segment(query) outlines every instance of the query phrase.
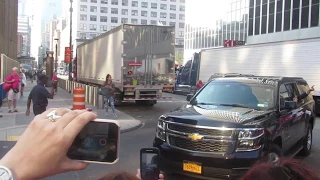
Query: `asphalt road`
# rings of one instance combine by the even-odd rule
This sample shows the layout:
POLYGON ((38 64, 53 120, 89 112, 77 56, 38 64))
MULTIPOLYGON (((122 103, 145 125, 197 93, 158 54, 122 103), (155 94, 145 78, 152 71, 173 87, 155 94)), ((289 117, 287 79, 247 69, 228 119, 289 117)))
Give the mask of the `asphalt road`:
MULTIPOLYGON (((62 175, 58 175, 47 179, 53 180, 70 179, 77 179, 81 180, 88 179, 97 179, 105 174, 112 172, 118 172, 124 171, 132 173, 136 173, 136 171, 139 167, 139 150, 144 147, 152 147, 153 140, 158 117, 162 114, 171 110, 177 108, 182 105, 185 101, 186 96, 180 95, 169 94, 165 94, 165 96, 173 96, 172 100, 160 101, 155 106, 151 107, 138 106, 134 103, 129 103, 116 108, 140 120, 144 123, 143 127, 137 130, 121 135, 121 142, 120 159, 118 163, 114 165, 91 165, 85 170, 78 172, 67 173, 62 175)), ((319 117, 314 130, 313 151, 309 157, 306 158, 296 157, 303 160, 307 164, 312 167, 320 174, 320 161, 318 161, 320 158, 320 124, 318 121, 320 120, 319 117)), ((167 180, 176 179, 187 180, 190 178, 184 177, 173 176, 164 178, 167 180)))

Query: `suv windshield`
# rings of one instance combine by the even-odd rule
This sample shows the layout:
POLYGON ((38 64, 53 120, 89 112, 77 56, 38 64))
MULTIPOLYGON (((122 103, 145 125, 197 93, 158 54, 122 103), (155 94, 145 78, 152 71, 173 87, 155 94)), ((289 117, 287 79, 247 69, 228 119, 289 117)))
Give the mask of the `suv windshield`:
POLYGON ((194 105, 220 105, 227 106, 244 107, 261 110, 265 110, 270 109, 274 107, 274 94, 275 90, 274 86, 266 84, 258 83, 248 83, 236 81, 212 81, 195 97, 191 103, 194 105))

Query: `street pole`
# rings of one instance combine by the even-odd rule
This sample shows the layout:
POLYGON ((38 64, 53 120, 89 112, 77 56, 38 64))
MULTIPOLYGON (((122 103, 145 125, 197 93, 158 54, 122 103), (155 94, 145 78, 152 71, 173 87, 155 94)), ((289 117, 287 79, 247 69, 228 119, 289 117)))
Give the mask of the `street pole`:
POLYGON ((70 42, 69 44, 71 52, 70 53, 69 71, 69 81, 72 81, 72 74, 71 74, 73 69, 72 68, 73 53, 72 42, 72 18, 73 8, 72 6, 73 0, 70 0, 70 42))
POLYGON ((54 72, 57 72, 57 68, 58 54, 58 45, 56 42, 56 48, 55 59, 54 68, 54 72))

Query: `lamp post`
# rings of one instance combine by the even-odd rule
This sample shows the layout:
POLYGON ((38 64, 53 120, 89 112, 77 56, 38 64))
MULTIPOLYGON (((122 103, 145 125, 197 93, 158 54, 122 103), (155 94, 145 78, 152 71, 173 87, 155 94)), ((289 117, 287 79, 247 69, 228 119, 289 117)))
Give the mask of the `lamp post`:
POLYGON ((72 18, 73 8, 72 6, 73 0, 70 0, 70 40, 69 44, 71 52, 70 53, 69 71, 69 80, 72 81, 72 68, 73 70, 72 65, 73 55, 72 40, 72 18))
POLYGON ((57 38, 53 39, 56 41, 56 45, 55 49, 56 47, 55 57, 55 61, 53 69, 54 69, 54 72, 57 72, 58 64, 58 45, 59 39, 57 38))

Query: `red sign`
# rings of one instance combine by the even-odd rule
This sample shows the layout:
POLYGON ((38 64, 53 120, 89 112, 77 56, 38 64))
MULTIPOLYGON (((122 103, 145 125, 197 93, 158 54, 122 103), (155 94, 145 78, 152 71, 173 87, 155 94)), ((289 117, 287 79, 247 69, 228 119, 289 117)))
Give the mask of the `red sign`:
POLYGON ((71 61, 71 48, 69 47, 65 47, 65 63, 70 63, 71 61))
POLYGON ((140 62, 129 62, 129 66, 141 66, 143 64, 140 62))
POLYGON ((224 40, 224 47, 232 47, 241 45, 245 45, 245 41, 241 41, 229 40, 224 40))

